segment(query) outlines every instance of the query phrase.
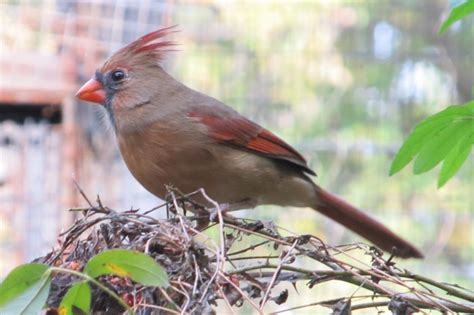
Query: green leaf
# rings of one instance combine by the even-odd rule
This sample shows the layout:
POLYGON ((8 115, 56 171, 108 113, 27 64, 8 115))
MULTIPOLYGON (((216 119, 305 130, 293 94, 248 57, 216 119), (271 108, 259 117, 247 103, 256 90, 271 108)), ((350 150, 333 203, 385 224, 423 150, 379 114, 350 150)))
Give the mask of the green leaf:
POLYGON ((155 286, 168 286, 168 278, 164 268, 159 265, 154 259, 147 255, 139 252, 120 249, 113 249, 101 253, 93 257, 87 264, 83 272, 94 278, 106 274, 113 274, 124 277, 129 277, 133 280, 144 285, 155 286))
POLYGON ((86 314, 90 314, 91 298, 91 291, 89 286, 86 281, 82 281, 75 284, 68 290, 61 303, 59 307, 59 311, 60 315, 73 315, 77 314, 79 309, 80 313, 86 314))
POLYGON ((464 17, 474 12, 474 0, 468 0, 453 8, 448 16, 441 26, 439 30, 439 34, 441 34, 445 32, 452 24, 458 21, 464 17))
POLYGON ((400 149, 391 165, 390 175, 392 175, 400 170, 408 164, 412 159, 416 157, 414 165, 414 174, 419 174, 430 170, 444 160, 443 165, 438 180, 438 187, 442 186, 457 172, 469 155, 471 148, 474 143, 474 100, 464 104, 452 106, 427 118, 418 124, 412 131, 400 149))
POLYGON ((423 143, 425 139, 429 139, 441 129, 447 126, 447 123, 442 124, 437 129, 433 129, 428 128, 421 130, 412 132, 397 153, 393 162, 390 169, 390 176, 396 173, 405 167, 414 157, 422 149, 423 143))
POLYGON ((40 310, 44 307, 47 300, 50 289, 51 284, 51 280, 49 276, 45 274, 38 280, 32 284, 25 290, 11 299, 0 307, 0 314, 5 315, 37 315, 40 310))
POLYGON ((464 119, 454 122, 430 139, 427 142, 420 151, 414 163, 414 174, 420 174, 429 171, 444 159, 448 154, 458 143, 460 139, 465 133, 469 132, 473 121, 464 119))
MULTIPOLYGON (((474 113, 474 100, 473 100, 471 101, 470 101, 462 105, 463 107, 467 108, 472 111, 473 115, 474 113)), ((474 91, 474 85, 473 87, 473 93, 474 91)))
POLYGON ((438 182, 438 188, 442 187, 450 178, 456 174, 467 158, 472 149, 474 142, 474 124, 471 128, 471 132, 463 136, 459 141, 456 147, 447 155, 445 160, 444 160, 442 168, 439 175, 438 182))
POLYGON ((47 265, 35 263, 29 263, 17 267, 11 271, 0 285, 0 306, 4 305, 23 293, 32 286, 38 283, 41 279, 43 275, 49 267, 47 265))
POLYGON ((460 117, 466 116, 471 114, 471 111, 467 108, 463 106, 450 106, 444 110, 433 115, 420 122, 412 131, 396 155, 390 169, 390 176, 396 173, 402 169, 413 159, 415 155, 419 153, 424 145, 427 143, 427 139, 431 139, 435 135, 447 127, 456 119, 460 117))

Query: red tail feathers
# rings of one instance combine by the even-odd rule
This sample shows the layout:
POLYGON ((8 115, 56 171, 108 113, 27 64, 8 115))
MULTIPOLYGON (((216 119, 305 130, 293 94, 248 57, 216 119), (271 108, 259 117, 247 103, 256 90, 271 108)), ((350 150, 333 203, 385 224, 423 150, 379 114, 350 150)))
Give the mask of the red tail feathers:
POLYGON ((388 252, 392 252, 397 256, 405 258, 423 258, 421 252, 412 245, 398 236, 383 225, 367 215, 336 196, 329 193, 321 189, 318 189, 318 204, 314 209, 346 227, 363 237, 382 249, 388 252))

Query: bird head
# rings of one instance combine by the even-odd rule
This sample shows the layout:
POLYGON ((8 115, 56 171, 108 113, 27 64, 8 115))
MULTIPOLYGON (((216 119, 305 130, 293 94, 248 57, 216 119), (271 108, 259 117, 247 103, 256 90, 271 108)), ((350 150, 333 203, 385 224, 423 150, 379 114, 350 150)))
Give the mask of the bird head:
POLYGON ((165 52, 170 51, 175 44, 174 42, 163 40, 164 37, 174 31, 175 25, 155 31, 143 36, 119 50, 109 57, 99 69, 95 73, 91 79, 87 82, 77 91, 76 95, 79 99, 103 105, 107 110, 114 126, 118 117, 124 113, 130 114, 130 112, 136 109, 145 107, 153 104, 152 100, 156 94, 160 94, 160 86, 165 88, 166 84, 159 81, 166 81, 169 76, 161 69, 160 62, 163 58, 165 52))

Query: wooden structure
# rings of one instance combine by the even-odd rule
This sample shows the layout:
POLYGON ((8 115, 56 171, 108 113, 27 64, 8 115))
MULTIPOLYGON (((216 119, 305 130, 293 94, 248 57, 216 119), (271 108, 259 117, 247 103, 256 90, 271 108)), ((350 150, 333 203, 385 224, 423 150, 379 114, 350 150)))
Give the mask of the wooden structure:
POLYGON ((95 193, 107 192, 118 198, 131 198, 136 192, 145 193, 126 172, 113 146, 99 152, 94 152, 93 143, 110 143, 90 106, 77 106, 74 94, 79 85, 91 75, 106 55, 139 34, 157 28, 167 7, 155 1, 144 1, 112 2, 108 1, 76 2, 53 0, 35 1, 21 0, 17 2, 0 3, 0 19, 2 23, 0 30, 0 278, 17 264, 34 258, 52 247, 60 230, 74 218, 66 209, 79 205, 83 202, 74 184, 74 179, 94 197, 95 193), (130 195, 121 193, 125 184, 130 195), (100 189, 102 185, 101 180, 108 182, 106 188, 100 189), (137 15, 129 15, 133 10, 137 15), (1 257, 13 257, 7 260, 1 257))

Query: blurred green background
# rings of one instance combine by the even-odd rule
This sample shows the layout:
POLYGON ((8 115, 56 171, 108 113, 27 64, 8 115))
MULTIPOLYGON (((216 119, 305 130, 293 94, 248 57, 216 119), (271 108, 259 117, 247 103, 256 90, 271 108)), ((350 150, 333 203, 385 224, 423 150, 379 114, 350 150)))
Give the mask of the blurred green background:
MULTIPOLYGON (((132 207, 148 208, 160 202, 141 188, 128 173, 117 152, 111 131, 103 127, 100 110, 92 105, 78 106, 72 96, 76 88, 89 77, 107 55, 138 36, 164 25, 179 25, 180 32, 173 36, 180 45, 165 61, 166 69, 185 84, 221 100, 274 132, 302 152, 318 175, 317 183, 372 214, 423 250, 426 260, 402 262, 404 267, 444 282, 452 282, 472 288, 474 276, 474 167, 472 155, 456 177, 440 190, 436 188, 437 171, 418 176, 412 175, 410 167, 390 178, 388 172, 394 155, 412 127, 422 119, 452 104, 459 104, 471 99, 474 82, 474 20, 471 16, 455 24, 442 36, 436 32, 449 11, 449 2, 442 0, 407 1, 201 1, 4 1, 0 5, 0 58, 0 268, 0 275, 5 275, 14 265, 42 254, 54 244, 56 234, 71 219, 64 209, 85 204, 72 185, 72 175, 92 198, 98 193, 105 204, 124 210, 132 207)), ((331 244, 349 243, 359 238, 308 209, 260 207, 238 214, 255 219, 272 220, 294 232, 315 234, 331 244)), ((311 295, 289 293, 302 304, 353 291, 345 287, 328 289, 322 286, 313 289, 311 295)))

